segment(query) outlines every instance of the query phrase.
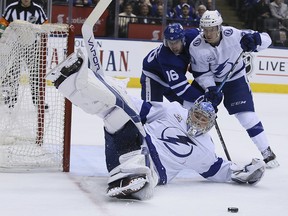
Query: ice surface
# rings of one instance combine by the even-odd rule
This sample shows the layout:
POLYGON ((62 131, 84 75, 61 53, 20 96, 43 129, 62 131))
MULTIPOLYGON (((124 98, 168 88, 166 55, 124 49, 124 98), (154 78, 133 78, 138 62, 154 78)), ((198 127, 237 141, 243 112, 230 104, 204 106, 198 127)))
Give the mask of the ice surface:
MULTIPOLYGON (((157 187, 152 199, 145 201, 132 201, 111 199, 105 196, 107 173, 105 169, 104 152, 103 125, 101 120, 97 117, 86 114, 76 107, 73 107, 71 166, 71 173, 0 173, 0 211, 2 216, 75 216, 155 216, 187 216, 222 216, 234 214, 240 216, 286 216, 288 208, 288 131, 287 127, 288 117, 288 94, 272 94, 254 93, 256 112, 262 121, 272 148, 277 155, 281 167, 267 170, 263 179, 255 186, 244 186, 232 184, 216 183, 207 182, 190 171, 183 171, 179 177, 166 186, 157 187), (239 207, 239 213, 227 213, 227 207, 239 207)), ((228 115, 224 108, 220 107, 218 116, 218 123, 233 161, 240 164, 246 164, 254 157, 262 158, 256 147, 234 117, 228 115)), ((218 156, 226 157, 214 128, 211 133, 216 146, 218 156)), ((139 89, 129 89, 129 94, 140 95, 139 89)))

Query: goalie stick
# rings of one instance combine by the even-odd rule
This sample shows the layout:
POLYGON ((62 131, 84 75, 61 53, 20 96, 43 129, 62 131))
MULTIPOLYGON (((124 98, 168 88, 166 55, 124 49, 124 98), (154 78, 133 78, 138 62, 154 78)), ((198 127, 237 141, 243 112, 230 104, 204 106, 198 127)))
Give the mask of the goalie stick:
POLYGON ((230 161, 231 161, 231 158, 229 152, 227 148, 223 137, 218 124, 216 118, 215 121, 215 128, 217 133, 223 149, 227 159, 230 161))
POLYGON ((226 75, 222 82, 218 88, 217 93, 219 93, 220 92, 227 81, 228 80, 232 77, 234 70, 237 65, 240 61, 244 53, 244 51, 242 51, 236 60, 231 69, 226 75))
POLYGON ((116 98, 116 105, 124 110, 130 117, 143 136, 147 136, 141 122, 140 116, 134 111, 120 94, 112 87, 105 81, 104 77, 105 77, 98 54, 97 45, 96 46, 93 30, 95 24, 106 9, 113 0, 100 0, 83 24, 81 29, 84 42, 90 64, 89 67, 94 73, 95 76, 114 94, 116 98))
POLYGON ((93 29, 94 26, 106 9, 112 1, 113 0, 100 0, 88 17, 83 24, 81 29, 85 46, 90 64, 90 68, 94 73, 98 73, 99 74, 104 75, 103 72, 100 60, 98 55, 94 36, 93 29))

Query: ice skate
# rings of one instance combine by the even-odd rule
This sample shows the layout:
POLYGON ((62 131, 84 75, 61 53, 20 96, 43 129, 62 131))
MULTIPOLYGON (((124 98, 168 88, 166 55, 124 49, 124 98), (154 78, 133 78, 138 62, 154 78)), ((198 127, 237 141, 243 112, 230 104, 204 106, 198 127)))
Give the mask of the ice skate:
POLYGON ((83 62, 83 58, 84 58, 83 54, 81 50, 78 50, 77 53, 73 53, 69 56, 62 62, 53 69, 52 68, 51 72, 46 75, 46 79, 52 81, 57 89, 58 89, 59 85, 69 76, 79 71, 83 62))
POLYGON ((276 159, 276 155, 273 152, 269 146, 267 149, 262 152, 261 153, 264 159, 265 164, 266 162, 266 167, 269 168, 274 168, 279 166, 279 164, 276 159))
POLYGON ((146 175, 137 175, 133 176, 129 176, 115 181, 110 183, 109 184, 107 191, 107 195, 111 197, 115 197, 121 199, 134 199, 133 194, 143 189, 148 181, 146 177, 146 175))
POLYGON ((254 158, 251 163, 247 165, 241 170, 234 171, 231 177, 232 180, 240 184, 244 184, 249 183, 247 184, 253 185, 257 184, 261 179, 262 178, 265 171, 265 164, 262 160, 254 158))

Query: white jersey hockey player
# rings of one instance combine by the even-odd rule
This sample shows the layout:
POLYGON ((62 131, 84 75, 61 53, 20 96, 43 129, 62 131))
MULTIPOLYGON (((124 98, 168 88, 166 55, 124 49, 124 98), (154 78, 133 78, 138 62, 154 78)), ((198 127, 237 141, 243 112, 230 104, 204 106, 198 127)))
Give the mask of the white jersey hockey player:
POLYGON ((189 111, 176 102, 169 103, 157 102, 146 102, 140 99, 129 97, 124 88, 119 85, 111 78, 94 73, 87 67, 87 61, 80 50, 69 57, 49 74, 47 75, 47 79, 52 81, 58 90, 74 104, 78 106, 88 113, 97 115, 103 118, 105 130, 105 152, 107 169, 109 173, 107 195, 112 197, 123 198, 146 199, 152 196, 154 186, 166 184, 176 177, 179 172, 184 169, 192 169, 207 180, 218 182, 236 182, 241 184, 254 185, 261 179, 265 170, 265 163, 259 159, 253 159, 251 163, 244 167, 239 168, 231 162, 216 156, 213 142, 207 132, 214 124, 216 116, 214 109, 210 102, 204 102, 199 99, 195 102, 195 106, 189 111))
POLYGON ((217 107, 222 100, 224 94, 224 105, 230 115, 234 115, 245 129, 253 142, 254 142, 261 153, 268 167, 275 167, 279 165, 276 159, 276 155, 272 152, 265 134, 263 126, 255 112, 253 99, 251 90, 247 80, 244 61, 241 58, 238 64, 234 64, 242 52, 260 51, 268 47, 271 43, 271 39, 267 33, 261 33, 250 30, 246 31, 227 26, 222 26, 222 17, 218 11, 206 11, 200 20, 200 26, 202 33, 196 37, 190 45, 191 64, 193 76, 198 83, 205 91, 205 98, 212 102, 213 106, 217 107), (219 93, 218 87, 222 85, 227 75, 234 66, 235 65, 232 75, 227 81, 219 93))

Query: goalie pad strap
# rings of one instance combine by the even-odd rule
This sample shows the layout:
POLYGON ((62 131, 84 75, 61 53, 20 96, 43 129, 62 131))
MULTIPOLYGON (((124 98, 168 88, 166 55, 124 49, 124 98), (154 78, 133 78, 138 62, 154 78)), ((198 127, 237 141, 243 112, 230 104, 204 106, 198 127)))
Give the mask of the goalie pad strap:
POLYGON ((107 114, 103 120, 104 122, 104 126, 108 133, 112 134, 116 132, 122 128, 130 119, 130 117, 121 109, 117 107, 111 111, 111 112, 107 114))

